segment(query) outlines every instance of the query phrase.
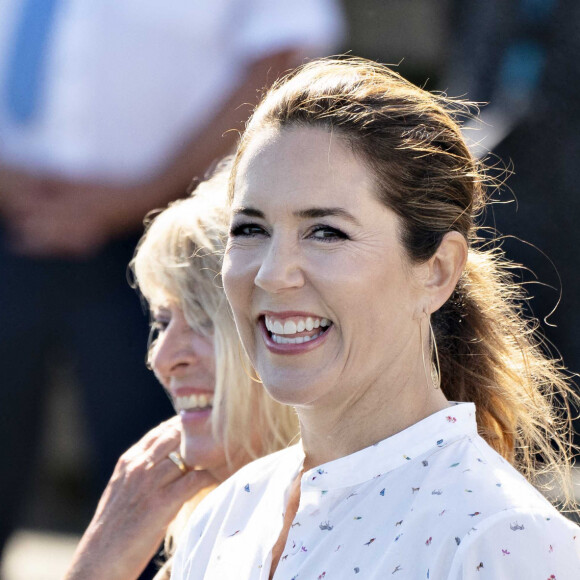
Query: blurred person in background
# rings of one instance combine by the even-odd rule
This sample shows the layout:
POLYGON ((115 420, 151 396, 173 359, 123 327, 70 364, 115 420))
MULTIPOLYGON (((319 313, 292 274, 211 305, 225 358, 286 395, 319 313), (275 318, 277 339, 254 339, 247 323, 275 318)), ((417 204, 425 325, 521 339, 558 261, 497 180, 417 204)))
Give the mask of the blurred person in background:
POLYGON ((474 142, 481 141, 476 151, 483 156, 489 150, 513 170, 500 201, 512 202, 496 206, 486 216, 487 224, 506 236, 503 245, 508 257, 529 267, 531 271, 522 270, 519 275, 527 282, 535 315, 549 323, 544 326, 545 335, 561 354, 565 365, 576 373, 580 372, 580 311, 577 300, 580 293, 577 250, 580 240, 577 218, 580 210, 578 191, 578 168, 580 164, 580 118, 577 113, 577 104, 580 98, 580 33, 580 3, 573 0, 491 0, 485 3, 455 2, 451 19, 454 41, 448 60, 447 75, 443 88, 453 95, 466 95, 468 99, 488 103, 482 110, 482 123, 465 135, 474 142))
POLYGON ((192 175, 202 175, 209 163, 223 155, 235 141, 232 129, 239 128, 249 112, 241 104, 255 101, 256 91, 307 55, 333 51, 341 33, 342 19, 335 0, 308 0, 273 2, 266 0, 177 0, 170 3, 122 0, 9 0, 3 3, 0 29, 0 358, 4 369, 0 398, 2 447, 0 453, 0 550, 17 524, 27 485, 36 467, 47 387, 47 365, 61 357, 71 361, 82 392, 82 410, 90 438, 93 493, 100 493, 119 455, 155 424, 172 413, 169 405, 142 365, 142 346, 147 330, 141 310, 125 279, 126 265, 132 255, 145 213, 183 195, 192 175))
MULTIPOLYGON (((287 446, 298 433, 297 419, 293 410, 274 401, 249 375, 251 366, 241 346, 222 286, 220 275, 224 244, 227 236, 228 216, 225 203, 230 164, 224 164, 212 178, 198 187, 192 198, 174 202, 152 221, 141 241, 132 264, 137 284, 150 305, 153 328, 159 333, 151 346, 149 360, 154 373, 172 400, 179 416, 156 427, 121 457, 90 525, 80 543, 66 578, 70 580, 134 580, 154 553, 169 523, 177 515, 166 538, 166 552, 170 558, 181 529, 201 499, 237 469, 251 460, 287 446)), ((169 558, 155 579, 169 578, 172 563, 169 558)))

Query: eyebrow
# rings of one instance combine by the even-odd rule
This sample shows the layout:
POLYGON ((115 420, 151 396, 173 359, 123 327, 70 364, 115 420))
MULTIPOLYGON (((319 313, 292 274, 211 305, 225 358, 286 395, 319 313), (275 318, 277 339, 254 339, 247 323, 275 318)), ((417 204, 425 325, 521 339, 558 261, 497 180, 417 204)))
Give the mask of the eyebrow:
POLYGON ((241 206, 243 207, 234 208, 233 211, 234 216, 239 215, 244 215, 250 217, 255 217, 265 219, 265 214, 261 211, 255 208, 247 207, 241 206))
POLYGON ((343 218, 356 225, 360 225, 360 222, 351 213, 340 207, 313 207, 297 211, 294 213, 297 217, 311 219, 321 218, 330 216, 343 218))
MULTIPOLYGON (((314 219, 328 217, 330 216, 343 218, 356 225, 360 225, 360 222, 350 213, 344 209, 339 207, 311 207, 294 212, 294 216, 305 219, 314 219)), ((265 214, 261 211, 257 209, 249 207, 240 207, 233 210, 234 215, 244 215, 250 217, 255 217, 265 219, 265 214)))

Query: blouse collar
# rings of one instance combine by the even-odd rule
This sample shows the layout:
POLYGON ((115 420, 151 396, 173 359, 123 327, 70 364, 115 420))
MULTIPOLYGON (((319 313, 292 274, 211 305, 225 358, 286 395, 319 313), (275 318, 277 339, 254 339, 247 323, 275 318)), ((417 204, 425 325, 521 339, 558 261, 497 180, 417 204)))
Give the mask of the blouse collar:
MULTIPOLYGON (((302 477, 302 490, 338 489, 357 485, 413 462, 435 450, 446 446, 456 440, 478 434, 475 416, 475 405, 471 403, 451 403, 449 407, 437 412, 396 434, 371 446, 349 455, 324 464, 305 472, 302 477)), ((297 445, 302 461, 304 457, 301 443, 297 445)))

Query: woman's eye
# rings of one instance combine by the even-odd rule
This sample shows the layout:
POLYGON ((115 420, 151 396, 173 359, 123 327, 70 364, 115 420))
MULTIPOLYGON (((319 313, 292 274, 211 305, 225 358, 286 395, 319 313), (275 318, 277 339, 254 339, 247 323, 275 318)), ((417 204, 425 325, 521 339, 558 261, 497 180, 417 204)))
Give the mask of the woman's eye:
POLYGON ((313 228, 310 234, 310 237, 324 241, 328 242, 332 241, 348 239, 348 235, 336 228, 328 226, 321 225, 313 228))
POLYGON ((237 225, 233 224, 230 230, 230 237, 255 237, 267 234, 263 227, 257 224, 239 224, 237 225))
POLYGON ((159 334, 161 332, 165 331, 169 325, 169 321, 163 320, 153 320, 150 325, 151 329, 151 333, 159 334))

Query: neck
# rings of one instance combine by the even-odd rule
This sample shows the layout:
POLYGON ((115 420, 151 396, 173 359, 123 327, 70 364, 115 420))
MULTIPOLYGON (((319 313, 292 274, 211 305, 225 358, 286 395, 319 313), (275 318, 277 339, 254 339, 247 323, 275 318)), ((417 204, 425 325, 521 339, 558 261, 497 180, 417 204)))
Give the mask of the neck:
POLYGON ((338 403, 297 408, 305 456, 304 468, 309 469, 368 447, 399 432, 448 406, 448 402, 442 392, 426 382, 422 365, 415 365, 416 372, 399 373, 358 391, 358 395, 338 403))

